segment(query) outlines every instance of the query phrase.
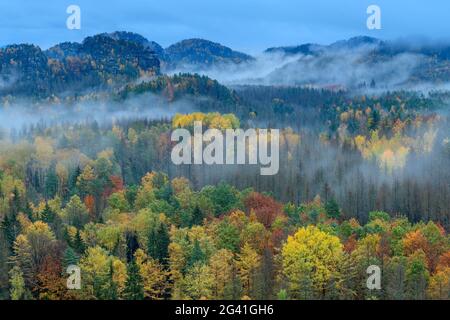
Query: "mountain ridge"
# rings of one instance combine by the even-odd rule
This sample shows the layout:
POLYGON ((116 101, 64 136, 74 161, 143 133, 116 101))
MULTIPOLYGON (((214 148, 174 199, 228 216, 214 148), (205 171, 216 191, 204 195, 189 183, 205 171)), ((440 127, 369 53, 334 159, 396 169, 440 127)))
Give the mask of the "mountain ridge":
MULTIPOLYGON (((245 53, 234 50, 219 43, 199 38, 186 39, 173 44, 165 48, 139 34, 125 31, 116 31, 109 33, 102 33, 87 37, 81 42, 62 42, 46 50, 31 44, 13 44, 0 48, 0 96, 11 94, 20 95, 47 96, 69 90, 80 90, 120 86, 137 80, 172 72, 184 66, 189 66, 188 70, 179 70, 185 72, 194 72, 216 66, 238 65, 255 62, 255 58, 245 53)), ((274 47, 266 49, 263 54, 274 54, 297 57, 315 57, 318 61, 307 62, 307 68, 326 63, 334 63, 327 55, 338 53, 342 56, 347 52, 352 52, 364 49, 359 61, 371 65, 392 60, 406 54, 417 55, 426 58, 412 76, 418 81, 450 81, 450 45, 440 44, 417 45, 392 41, 386 41, 366 36, 359 36, 337 41, 327 45, 308 43, 294 46, 274 47)), ((295 61, 284 66, 282 71, 291 68, 296 72, 295 61)), ((286 78, 281 73, 280 78, 286 78)))

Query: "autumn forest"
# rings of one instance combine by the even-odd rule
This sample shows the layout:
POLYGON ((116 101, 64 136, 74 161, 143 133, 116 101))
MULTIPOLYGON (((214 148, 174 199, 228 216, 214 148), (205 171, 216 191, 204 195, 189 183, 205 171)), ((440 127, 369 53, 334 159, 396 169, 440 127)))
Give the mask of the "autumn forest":
MULTIPOLYGON (((224 60, 252 60, 249 56, 205 49, 206 44, 183 43, 158 55, 136 35, 117 32, 114 37, 104 34, 87 38, 82 44, 64 43, 44 51, 30 44, 0 48, 0 299, 27 300, 73 300, 260 299, 298 300, 311 299, 450 299, 450 92, 445 90, 419 91, 405 87, 386 90, 383 78, 367 80, 354 86, 278 85, 263 83, 222 83, 207 75, 173 71, 178 59, 214 54, 224 60), (171 160, 171 130, 178 128, 192 130, 195 121, 202 121, 203 129, 254 128, 275 128, 280 130, 280 170, 275 176, 261 176, 258 165, 174 165, 171 160), (368 266, 378 266, 382 273, 380 289, 367 287, 368 266), (80 267, 81 287, 73 290, 67 288, 68 266, 80 267)), ((418 83, 419 72, 409 84, 418 83)))

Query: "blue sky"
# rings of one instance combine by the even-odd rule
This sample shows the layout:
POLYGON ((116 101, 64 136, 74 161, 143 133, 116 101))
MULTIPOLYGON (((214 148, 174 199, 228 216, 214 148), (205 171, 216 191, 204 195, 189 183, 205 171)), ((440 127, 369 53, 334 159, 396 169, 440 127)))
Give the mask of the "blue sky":
POLYGON ((215 41, 239 50, 255 53, 272 46, 291 45, 308 42, 327 43, 358 35, 367 35, 386 39, 409 38, 421 38, 431 40, 450 40, 450 1, 446 0, 313 0, 97 0, 0 0, 0 46, 13 43, 33 43, 45 48, 62 41, 81 41, 84 37, 98 33, 122 30, 137 32, 165 47, 182 39, 198 37, 215 41), (372 4, 380 5, 382 12, 382 30, 367 30, 366 25, 366 8, 372 4), (81 30, 67 30, 66 25, 67 14, 66 9, 71 3, 81 7, 81 30))

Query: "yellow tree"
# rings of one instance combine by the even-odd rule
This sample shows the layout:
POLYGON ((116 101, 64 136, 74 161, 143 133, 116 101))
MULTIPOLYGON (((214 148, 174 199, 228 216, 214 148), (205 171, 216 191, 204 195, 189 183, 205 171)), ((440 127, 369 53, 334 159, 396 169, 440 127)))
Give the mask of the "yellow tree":
POLYGON ((445 268, 445 269, 437 271, 434 275, 430 277, 429 284, 427 292, 428 297, 432 299, 441 299, 445 300, 449 299, 450 295, 450 268, 445 268))
POLYGON ((163 268, 163 266, 155 260, 148 256, 142 249, 138 249, 135 254, 137 264, 139 268, 143 281, 144 293, 145 297, 152 300, 156 300, 163 299, 165 292, 167 288, 167 278, 168 274, 163 268))
POLYGON ((213 275, 209 266, 201 263, 195 263, 188 271, 182 283, 183 293, 184 298, 192 299, 196 300, 201 299, 209 299, 213 298, 212 292, 213 294, 214 279, 213 275))
POLYGON ((238 254, 237 266, 239 275, 241 280, 243 284, 243 294, 247 296, 251 294, 254 284, 256 273, 261 263, 261 257, 247 242, 242 249, 240 254, 238 254))
POLYGON ((79 265, 82 271, 83 291, 85 298, 91 299, 94 298, 101 298, 106 285, 106 282, 111 264, 113 269, 113 280, 117 285, 117 290, 119 295, 124 289, 127 276, 126 273, 126 267, 124 263, 117 258, 109 256, 107 251, 98 246, 94 247, 89 247, 84 257, 80 260, 79 265))
POLYGON ((314 226, 307 226, 309 227, 299 229, 293 236, 289 236, 286 243, 282 249, 282 263, 283 273, 287 279, 289 284, 289 288, 292 297, 302 297, 302 290, 310 288, 304 287, 310 284, 315 293, 319 296, 325 296, 327 286, 330 281, 339 277, 338 266, 343 262, 343 246, 337 237, 326 233, 314 226))
POLYGON ((85 195, 93 193, 93 183, 96 178, 96 176, 94 170, 90 165, 86 165, 83 170, 81 174, 77 177, 77 186, 82 194, 85 195))
POLYGON ((18 236, 14 244, 14 251, 15 255, 12 259, 15 265, 19 267, 23 273, 27 285, 34 289, 37 281, 36 277, 39 272, 42 265, 46 258, 54 249, 53 245, 55 244, 55 237, 49 226, 45 223, 41 221, 37 221, 29 225, 24 231, 24 233, 18 236))
POLYGON ((173 242, 169 244, 169 256, 170 276, 173 282, 173 288, 172 297, 175 299, 179 299, 181 294, 181 283, 183 279, 183 269, 186 263, 186 259, 183 248, 180 244, 173 242))
POLYGON ((231 282, 232 281, 234 264, 233 253, 229 250, 225 249, 221 249, 214 254, 210 259, 210 266, 211 272, 214 278, 213 295, 215 299, 225 299, 226 289, 231 282))
POLYGON ((147 173, 141 180, 141 186, 138 191, 136 198, 135 204, 138 209, 141 209, 147 207, 155 198, 154 191, 154 187, 153 180, 155 176, 155 173, 147 173))

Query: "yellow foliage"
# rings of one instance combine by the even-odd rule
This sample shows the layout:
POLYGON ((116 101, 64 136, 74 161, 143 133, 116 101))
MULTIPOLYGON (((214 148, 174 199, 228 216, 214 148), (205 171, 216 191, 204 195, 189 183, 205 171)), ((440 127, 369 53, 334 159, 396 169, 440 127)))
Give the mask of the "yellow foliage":
POLYGON ((437 299, 448 300, 450 296, 450 268, 446 268, 437 272, 432 276, 431 276, 427 292, 429 298, 437 300, 437 299))
POLYGON ((300 228, 293 236, 289 236, 286 243, 282 249, 282 259, 283 273, 288 279, 291 292, 295 293, 301 290, 304 277, 307 276, 311 280, 313 288, 319 292, 323 290, 331 279, 338 277, 338 266, 343 262, 343 247, 338 237, 326 233, 313 225, 308 227, 300 228))
POLYGON ((53 152, 53 143, 51 140, 43 138, 38 136, 35 139, 36 154, 37 158, 43 165, 47 166, 49 165, 52 158, 53 152))
POLYGON ((208 113, 195 112, 190 114, 177 114, 173 117, 172 122, 172 128, 193 128, 194 122, 201 121, 203 126, 208 128, 225 129, 238 128, 240 124, 236 116, 232 114, 221 114, 216 112, 208 113))

